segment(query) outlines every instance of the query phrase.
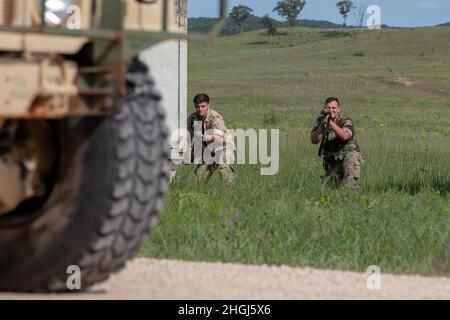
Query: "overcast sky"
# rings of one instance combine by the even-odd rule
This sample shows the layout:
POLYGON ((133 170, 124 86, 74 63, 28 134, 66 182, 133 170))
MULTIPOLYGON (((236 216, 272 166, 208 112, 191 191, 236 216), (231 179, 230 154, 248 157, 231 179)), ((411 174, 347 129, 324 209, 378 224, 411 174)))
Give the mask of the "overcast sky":
MULTIPOLYGON (((354 0, 354 4, 361 3, 368 5, 378 5, 381 9, 381 23, 393 26, 409 27, 426 26, 431 26, 443 23, 450 22, 450 0, 354 0)), ((342 18, 337 11, 336 4, 337 0, 306 0, 306 4, 299 18, 319 20, 326 20, 338 23, 342 23, 342 18)), ((219 0, 189 0, 189 17, 212 17, 218 15, 219 5, 219 0)), ((251 7, 254 11, 254 15, 261 16, 268 14, 273 18, 282 19, 272 12, 277 0, 229 0, 229 9, 236 5, 242 4, 251 7)), ((354 19, 350 16, 348 24, 355 24, 354 19)))

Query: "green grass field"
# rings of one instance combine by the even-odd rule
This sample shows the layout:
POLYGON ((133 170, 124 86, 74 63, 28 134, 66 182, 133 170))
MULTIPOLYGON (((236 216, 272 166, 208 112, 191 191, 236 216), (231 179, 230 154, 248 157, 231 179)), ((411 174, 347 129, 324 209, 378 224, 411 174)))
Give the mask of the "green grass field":
POLYGON ((365 271, 369 265, 379 265, 383 272, 431 275, 450 275, 450 269, 450 89, 450 27, 373 31, 296 29, 293 35, 270 38, 259 32, 220 38, 214 44, 194 43, 189 46, 189 95, 205 91, 213 97, 212 106, 224 116, 229 128, 277 128, 281 129, 280 172, 275 176, 259 176, 260 166, 236 166, 238 180, 235 190, 225 191, 217 175, 206 185, 196 184, 193 173, 195 167, 182 167, 166 198, 166 208, 159 227, 152 233, 151 240, 140 252, 141 256, 159 258, 315 267, 359 271, 365 271), (321 161, 317 156, 317 146, 310 145, 309 136, 313 123, 327 95, 341 98, 343 112, 354 119, 359 142, 366 160, 362 173, 360 192, 323 188, 321 184, 321 161))

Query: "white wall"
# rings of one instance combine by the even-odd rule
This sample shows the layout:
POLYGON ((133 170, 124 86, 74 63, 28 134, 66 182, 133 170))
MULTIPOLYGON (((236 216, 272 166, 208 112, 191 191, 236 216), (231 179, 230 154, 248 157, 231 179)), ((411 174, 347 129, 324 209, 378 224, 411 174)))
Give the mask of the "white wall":
MULTIPOLYGON (((141 59, 149 66, 151 75, 155 80, 157 89, 161 92, 163 99, 162 104, 166 111, 167 123, 171 132, 180 128, 186 129, 187 113, 187 40, 168 40, 157 44, 145 51, 141 53, 141 59)), ((170 141, 173 148, 177 141, 170 141)))

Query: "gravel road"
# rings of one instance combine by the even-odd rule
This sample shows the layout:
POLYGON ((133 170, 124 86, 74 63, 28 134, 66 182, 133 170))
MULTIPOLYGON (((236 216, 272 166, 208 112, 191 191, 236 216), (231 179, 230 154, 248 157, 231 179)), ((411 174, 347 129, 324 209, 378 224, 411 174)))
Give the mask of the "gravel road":
POLYGON ((381 274, 381 290, 368 290, 366 282, 369 274, 349 272, 320 270, 305 268, 235 265, 237 264, 206 263, 142 259, 135 259, 122 272, 111 277, 107 282, 97 285, 85 293, 76 295, 24 295, 0 293, 0 299, 98 299, 102 300, 115 299, 450 299, 450 278, 411 276, 381 274))

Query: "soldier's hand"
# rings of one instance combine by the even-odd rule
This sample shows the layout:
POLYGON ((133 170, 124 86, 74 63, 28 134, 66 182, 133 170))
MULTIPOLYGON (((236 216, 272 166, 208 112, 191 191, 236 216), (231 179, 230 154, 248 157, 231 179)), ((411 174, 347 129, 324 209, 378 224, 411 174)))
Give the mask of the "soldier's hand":
POLYGON ((325 124, 330 122, 330 117, 329 115, 327 116, 322 119, 321 125, 323 128, 325 124))
POLYGON ((205 135, 204 137, 204 141, 209 143, 210 142, 214 142, 215 140, 215 136, 211 135, 205 135))

